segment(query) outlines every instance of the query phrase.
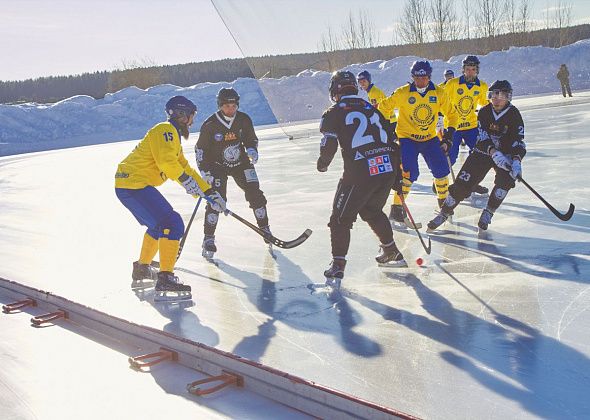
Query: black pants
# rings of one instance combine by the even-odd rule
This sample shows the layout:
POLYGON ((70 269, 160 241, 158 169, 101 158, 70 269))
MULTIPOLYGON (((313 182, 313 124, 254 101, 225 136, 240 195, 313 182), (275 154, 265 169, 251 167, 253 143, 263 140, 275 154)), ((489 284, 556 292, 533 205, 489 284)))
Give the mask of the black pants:
POLYGON ((450 201, 448 199, 445 203, 445 207, 453 209, 464 199, 470 196, 474 186, 479 185, 492 167, 496 173, 494 181, 494 186, 489 196, 487 207, 493 212, 499 207, 510 189, 514 188, 515 184, 514 179, 510 176, 509 172, 496 166, 490 156, 479 152, 478 150, 474 150, 467 158, 457 175, 456 180, 449 188, 449 194, 455 202, 451 207, 446 204, 450 201))
MULTIPOLYGON (((230 169, 219 166, 215 167, 210 173, 214 178, 212 188, 220 193, 225 201, 227 198, 227 184, 228 176, 231 176, 239 187, 244 191, 246 199, 253 210, 258 226, 264 227, 269 225, 266 207, 267 201, 263 193, 260 189, 260 185, 258 179, 254 166, 249 163, 244 163, 239 166, 230 169)), ((204 226, 204 235, 214 235, 218 220, 219 213, 212 209, 209 203, 206 208, 204 226)))
POLYGON ((333 257, 346 257, 350 242, 350 232, 358 214, 366 223, 367 222, 382 244, 389 244, 394 240, 391 225, 386 215, 382 210, 389 196, 394 180, 392 175, 386 174, 362 184, 355 184, 345 183, 341 178, 335 195, 329 224, 331 235, 332 253, 333 257))
POLYGON ((563 96, 566 97, 566 92, 567 90, 567 94, 571 97, 572 95, 569 80, 564 80, 566 81, 560 81, 561 83, 561 87, 563 96))

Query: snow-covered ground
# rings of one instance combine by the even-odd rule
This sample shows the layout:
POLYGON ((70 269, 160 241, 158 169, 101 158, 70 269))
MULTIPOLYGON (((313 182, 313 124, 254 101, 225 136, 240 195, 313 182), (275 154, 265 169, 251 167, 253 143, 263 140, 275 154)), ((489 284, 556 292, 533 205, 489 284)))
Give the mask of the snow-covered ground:
MULTIPOLYGON (((342 166, 339 158, 325 175, 315 170, 319 139, 311 123, 293 130, 308 130, 310 137, 288 141, 280 128, 261 129, 260 160, 257 168, 268 202, 272 230, 279 238, 292 239, 309 227, 315 232, 300 248, 276 251, 277 259, 270 258, 261 239, 231 217, 221 219, 217 234, 218 266, 205 262, 200 255, 203 209, 199 210, 177 268, 177 274, 193 288, 194 306, 185 308, 153 303, 150 292, 134 294, 129 288, 131 263, 138 256, 143 230, 115 198, 113 175, 117 164, 138 141, 101 145, 0 158, 1 175, 0 190, 0 276, 52 292, 111 314, 208 344, 370 400, 425 418, 586 418, 590 409, 587 394, 590 383, 590 207, 587 182, 590 161, 588 128, 590 95, 587 91, 570 101, 553 96, 537 96, 519 100, 526 125, 528 150, 523 166, 524 178, 561 211, 572 201, 577 211, 569 222, 558 221, 522 184, 512 191, 494 218, 487 237, 478 237, 475 227, 483 202, 475 200, 462 203, 445 235, 432 236, 432 255, 426 256, 414 232, 397 232, 394 236, 411 266, 407 269, 378 269, 373 260, 378 244, 369 228, 360 219, 354 227, 343 294, 334 298, 310 291, 308 284, 323 281, 322 272, 330 257, 328 221, 333 195, 342 166), (417 257, 426 259, 423 268, 413 264, 417 257)), ((436 201, 430 190, 431 179, 425 166, 407 201, 416 219, 426 222, 432 216, 436 201)), ((177 185, 169 182, 160 189, 187 222, 196 203, 177 185)), ((253 218, 241 191, 229 182, 229 208, 248 219, 253 218)), ((184 146, 190 162, 196 136, 184 146)), ((483 183, 490 186, 491 174, 483 183)))
MULTIPOLYGON (((164 104, 173 95, 185 95, 197 104, 199 110, 193 131, 197 131, 203 120, 216 109, 215 96, 220 87, 233 86, 241 94, 241 108, 251 115, 256 125, 277 123, 290 123, 318 118, 329 104, 327 88, 330 75, 326 72, 309 70, 295 76, 278 79, 239 79, 230 83, 204 83, 185 88, 169 85, 160 85, 145 90, 130 87, 96 100, 88 96, 77 96, 49 105, 31 103, 12 106, 0 105, 0 156, 29 152, 141 138, 148 129, 164 117, 164 104)), ((497 79, 508 79, 513 85, 517 96, 559 91, 559 83, 555 76, 560 64, 566 63, 570 70, 572 88, 576 91, 590 88, 590 40, 585 40, 557 49, 541 47, 512 48, 508 51, 494 52, 481 57, 481 79, 490 82, 497 79)), ((364 68, 371 72, 375 83, 388 93, 408 81, 410 64, 419 57, 400 57, 392 60, 352 65, 346 68, 356 73, 364 68)), ((434 60, 434 81, 440 81, 445 68, 452 68, 459 75, 463 54, 451 58, 448 62, 434 60)))

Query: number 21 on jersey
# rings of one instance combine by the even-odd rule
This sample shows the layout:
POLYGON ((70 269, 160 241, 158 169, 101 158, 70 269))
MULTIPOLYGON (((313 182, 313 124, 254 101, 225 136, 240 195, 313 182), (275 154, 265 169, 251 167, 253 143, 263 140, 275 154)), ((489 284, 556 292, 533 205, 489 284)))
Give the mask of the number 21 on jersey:
POLYGON ((377 113, 373 113, 369 119, 366 115, 358 111, 352 111, 347 114, 345 120, 346 125, 353 125, 356 121, 360 122, 353 136, 351 145, 352 149, 358 148, 364 145, 377 141, 371 134, 366 134, 369 122, 377 127, 379 131, 379 141, 383 143, 387 143, 387 135, 381 124, 377 113))

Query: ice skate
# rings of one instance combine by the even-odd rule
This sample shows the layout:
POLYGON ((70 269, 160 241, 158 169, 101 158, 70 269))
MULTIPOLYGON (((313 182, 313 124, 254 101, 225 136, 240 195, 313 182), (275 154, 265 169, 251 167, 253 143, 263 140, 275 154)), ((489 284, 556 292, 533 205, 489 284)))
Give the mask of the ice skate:
POLYGON ((381 245, 381 250, 379 254, 375 258, 375 259, 380 267, 407 267, 407 263, 404 259, 402 254, 397 247, 395 243, 392 243, 388 245, 381 245))
POLYGON ((178 277, 171 272, 158 272, 158 279, 155 288, 154 302, 171 302, 188 300, 192 299, 191 286, 180 283, 178 277))
POLYGON ((448 220, 451 216, 451 215, 444 212, 445 211, 440 211, 436 216, 436 217, 429 222, 428 222, 426 231, 429 233, 433 232, 448 220))
POLYGON ((402 205, 395 205, 395 204, 391 206, 389 217, 392 227, 399 229, 406 229, 407 227, 405 220, 407 217, 402 205))
POLYGON ((137 261, 133 262, 132 281, 131 288, 134 289, 153 287, 154 283, 157 279, 158 273, 157 269, 149 264, 142 264, 137 261))
POLYGON ((324 271, 324 275, 326 279, 325 285, 334 289, 339 289, 344 275, 344 271, 346 264, 346 259, 334 258, 329 267, 324 271))
POLYGON ((482 212, 480 218, 478 222, 478 226, 482 231, 486 231, 487 230, 493 216, 492 212, 486 208, 482 212))
POLYGON ((217 250, 215 243, 215 237, 211 235, 205 235, 203 240, 202 247, 202 256, 208 260, 212 259, 214 255, 217 250))

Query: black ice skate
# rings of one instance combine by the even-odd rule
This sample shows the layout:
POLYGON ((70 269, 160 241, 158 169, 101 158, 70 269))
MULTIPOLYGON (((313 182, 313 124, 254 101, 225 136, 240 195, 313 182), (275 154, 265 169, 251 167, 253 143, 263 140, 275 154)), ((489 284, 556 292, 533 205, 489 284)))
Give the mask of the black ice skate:
POLYGON ((477 194, 484 195, 488 194, 489 193, 489 189, 485 187, 480 185, 477 185, 473 187, 472 192, 477 194))
POLYGON ((142 264, 138 261, 133 262, 132 280, 131 289, 136 289, 153 287, 154 283, 157 279, 158 273, 157 269, 149 264, 142 264))
MULTIPOLYGON (((276 259, 276 256, 274 252, 273 245, 271 242, 266 239, 264 239, 264 242, 267 244, 268 250, 273 259, 276 259)), ((264 227, 261 227, 261 231, 262 230, 270 235, 272 235, 271 231, 269 226, 268 225, 264 227)))
POLYGON ((435 218, 428 222, 427 227, 427 233, 431 233, 443 224, 449 219, 451 215, 444 212, 445 211, 440 211, 435 218))
POLYGON ((478 222, 478 227, 483 231, 487 230, 493 216, 492 212, 486 208, 482 212, 482 213, 478 222))
POLYGON ((155 288, 154 302, 172 302, 192 299, 191 286, 180 283, 178 277, 171 272, 158 272, 158 279, 155 288))
POLYGON ((335 289, 339 289, 344 275, 344 271, 346 264, 346 259, 336 258, 332 260, 332 261, 329 267, 324 271, 324 275, 326 279, 325 285, 331 287, 335 289))
MULTIPOLYGON (((402 205, 392 205, 390 210, 389 219, 391 224, 393 228, 399 229, 414 228, 414 227, 407 215, 402 205)), ((416 221, 416 229, 420 229, 422 226, 422 224, 416 221)))
POLYGON ((381 245, 381 250, 379 254, 375 258, 379 266, 384 267, 407 267, 407 264, 402 254, 394 243, 387 245, 381 245))
POLYGON ((212 259, 214 255, 214 253, 218 251, 217 250, 215 243, 215 237, 211 235, 205 235, 203 240, 202 247, 202 256, 206 258, 207 259, 212 259))

